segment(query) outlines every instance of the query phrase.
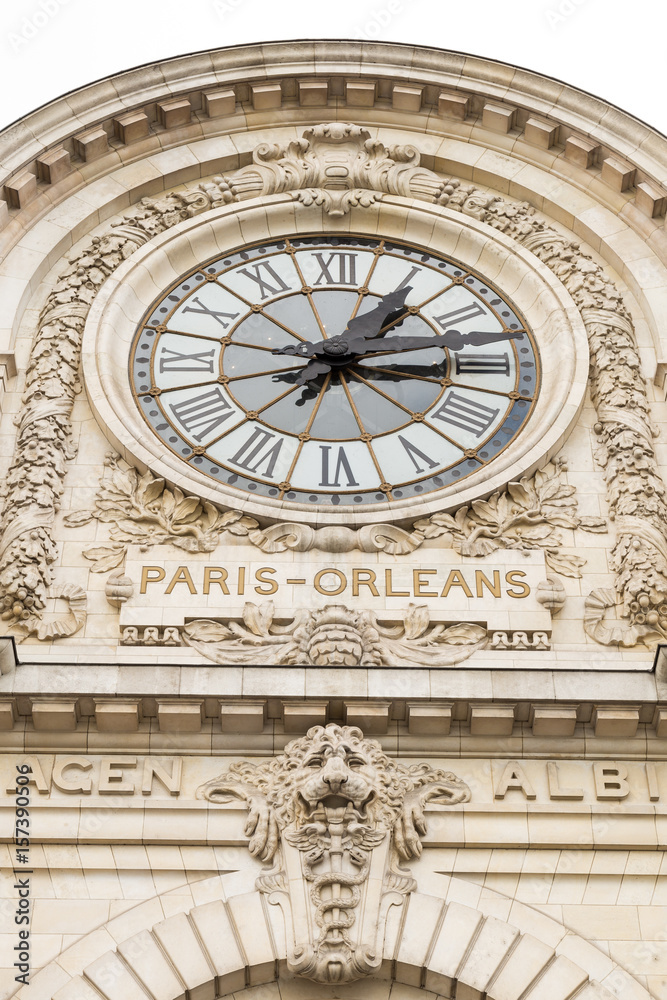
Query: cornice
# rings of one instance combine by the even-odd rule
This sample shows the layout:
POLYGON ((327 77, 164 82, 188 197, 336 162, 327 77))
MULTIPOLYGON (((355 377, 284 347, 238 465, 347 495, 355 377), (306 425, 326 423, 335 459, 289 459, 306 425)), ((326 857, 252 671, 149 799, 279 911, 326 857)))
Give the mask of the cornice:
POLYGON ((579 756, 594 759, 614 756, 632 759, 667 758, 667 701, 654 674, 633 671, 555 674, 550 671, 469 670, 462 676, 454 671, 413 670, 407 683, 404 670, 367 671, 291 669, 291 697, 273 672, 260 667, 232 668, 214 679, 206 668, 197 669, 196 678, 177 667, 97 666, 93 668, 26 665, 2 684, 6 692, 0 695, 0 750, 22 752, 92 752, 121 749, 125 752, 234 753, 271 753, 281 749, 287 739, 329 722, 360 726, 367 735, 380 738, 386 750, 407 756, 429 753, 447 756, 537 757, 579 756))
POLYGON ((650 231, 662 225, 667 199, 667 139, 648 125, 596 97, 548 77, 496 61, 450 51, 396 44, 336 40, 314 41, 299 40, 219 49, 174 58, 120 73, 60 97, 0 132, 0 180, 6 199, 0 218, 5 225, 5 244, 61 200, 120 166, 194 141, 275 126, 300 126, 313 119, 349 119, 371 127, 391 125, 511 151, 536 167, 554 166, 582 187, 589 186, 592 174, 600 178, 599 201, 620 210, 627 201, 638 211, 634 224, 650 231))

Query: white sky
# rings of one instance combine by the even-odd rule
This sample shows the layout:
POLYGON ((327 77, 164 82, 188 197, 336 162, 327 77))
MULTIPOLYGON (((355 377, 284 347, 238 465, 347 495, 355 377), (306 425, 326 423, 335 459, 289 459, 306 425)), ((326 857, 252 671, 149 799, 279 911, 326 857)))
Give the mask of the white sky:
POLYGON ((667 133, 667 106, 663 76, 667 4, 661 0, 461 0, 456 4, 448 0, 258 0, 5 0, 0 35, 0 127, 70 90, 132 66, 210 47, 275 39, 343 37, 388 40, 438 46, 496 58, 551 75, 600 96, 667 133))

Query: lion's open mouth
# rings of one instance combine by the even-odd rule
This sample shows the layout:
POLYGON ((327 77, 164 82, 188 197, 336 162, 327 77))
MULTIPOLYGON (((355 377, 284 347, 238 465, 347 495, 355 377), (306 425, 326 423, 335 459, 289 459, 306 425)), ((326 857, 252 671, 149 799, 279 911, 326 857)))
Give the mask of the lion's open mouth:
POLYGON ((311 815, 321 806, 331 809, 339 809, 352 806, 360 819, 365 818, 367 807, 376 795, 373 789, 368 789, 365 795, 356 797, 346 794, 343 789, 320 796, 316 798, 307 798, 301 790, 300 796, 307 806, 311 815))

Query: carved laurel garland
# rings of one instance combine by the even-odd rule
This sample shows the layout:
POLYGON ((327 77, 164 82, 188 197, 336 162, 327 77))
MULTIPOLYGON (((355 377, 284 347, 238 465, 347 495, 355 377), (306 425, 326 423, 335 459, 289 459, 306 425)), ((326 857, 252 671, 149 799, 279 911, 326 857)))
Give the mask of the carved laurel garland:
POLYGON ((563 283, 580 310, 588 333, 591 353, 590 390, 597 413, 598 460, 604 470, 611 518, 616 520, 617 539, 612 553, 617 587, 630 627, 607 628, 602 619, 615 597, 607 592, 595 592, 588 601, 586 628, 599 642, 630 644, 667 637, 667 508, 664 485, 657 470, 648 400, 631 319, 620 294, 599 265, 575 244, 540 220, 527 203, 511 203, 451 179, 445 180, 419 166, 419 153, 410 145, 387 148, 358 126, 337 123, 313 127, 297 143, 257 147, 252 165, 186 193, 171 193, 160 199, 145 199, 118 224, 75 256, 52 291, 42 312, 28 368, 14 456, 2 492, 4 503, 0 518, 0 583, 6 623, 23 622, 24 632, 36 631, 51 583, 51 567, 58 554, 51 532, 60 503, 68 461, 75 456, 70 418, 75 396, 80 392, 79 369, 83 326, 91 305, 104 280, 142 244, 178 223, 222 204, 289 190, 297 201, 321 204, 330 215, 343 215, 354 205, 367 205, 388 193, 434 202, 482 221, 511 236, 543 261, 563 283))
POLYGON ((546 264, 561 281, 578 306, 588 334, 591 362, 588 382, 598 419, 594 428, 599 440, 595 455, 605 475, 610 519, 616 521, 616 540, 611 555, 624 616, 630 618, 630 626, 609 628, 603 623, 606 608, 616 604, 613 593, 594 591, 587 601, 586 630, 597 642, 630 645, 640 640, 648 642, 667 638, 667 507, 664 484, 658 471, 652 439, 658 434, 650 420, 650 408, 631 317, 620 293, 601 267, 576 244, 540 220, 527 203, 513 204, 450 180, 451 193, 443 195, 438 202, 480 220, 514 238, 546 264))

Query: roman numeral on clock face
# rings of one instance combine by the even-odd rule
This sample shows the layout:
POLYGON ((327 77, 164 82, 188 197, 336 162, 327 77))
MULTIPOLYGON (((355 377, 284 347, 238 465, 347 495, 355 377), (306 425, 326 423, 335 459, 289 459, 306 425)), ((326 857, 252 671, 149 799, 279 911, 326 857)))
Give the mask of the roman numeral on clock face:
POLYGON ((510 370, 509 357, 507 353, 499 354, 464 354, 454 353, 456 374, 475 374, 479 373, 486 374, 496 373, 509 375, 510 370))
POLYGON ((208 437, 233 414, 234 410, 224 396, 220 388, 217 386, 193 398, 189 398, 174 404, 169 404, 169 408, 184 430, 199 442, 208 437))
POLYGON ((210 308, 203 303, 200 298, 195 296, 191 300, 199 305, 199 309, 189 305, 182 308, 184 313, 190 312, 209 316, 221 325, 225 330, 229 327, 230 323, 236 319, 240 314, 238 313, 228 313, 223 311, 210 308), (229 323, 224 321, 229 319, 229 323))
POLYGON ((416 266, 413 266, 410 271, 400 283, 395 287, 394 291, 398 291, 402 289, 408 285, 416 275, 421 273, 422 269, 416 266))
POLYGON ((203 352, 190 354, 183 354, 163 346, 159 360, 159 372, 171 371, 184 372, 213 372, 215 349, 203 352))
POLYGON ((434 321, 444 330, 454 327, 468 320, 481 316, 486 316, 487 312, 479 303, 471 302, 470 304, 434 317, 434 321))
POLYGON ((421 466, 423 462, 428 468, 433 469, 439 464, 422 451, 405 437, 399 434, 398 439, 405 450, 415 468, 416 473, 420 474, 425 472, 425 468, 421 466))
POLYGON ((238 273, 242 274, 253 281, 259 286, 261 297, 263 300, 277 294, 282 291, 289 291, 290 288, 267 260, 263 262, 252 264, 253 273, 247 268, 240 269, 238 273))
POLYGON ((489 429, 499 414, 500 410, 489 407, 475 400, 451 391, 438 409, 431 415, 431 419, 438 419, 461 428, 472 433, 478 438, 489 429))
POLYGON ((233 464, 252 473, 257 473, 268 478, 272 478, 283 443, 283 439, 274 434, 260 428, 256 428, 247 440, 229 460, 233 464), (271 440, 276 443, 270 444, 271 440))
POLYGON ((325 487, 340 487, 340 477, 343 472, 347 480, 347 487, 360 485, 355 478, 347 454, 342 446, 338 447, 335 463, 335 470, 333 480, 331 480, 330 463, 330 453, 333 446, 320 446, 322 461, 322 477, 319 485, 325 487))
POLYGON ((320 253, 313 254, 319 265, 321 270, 314 284, 320 286, 324 280, 328 284, 343 284, 356 286, 356 263, 357 255, 353 253, 335 252, 329 255, 328 260, 324 262, 324 255, 320 253))

